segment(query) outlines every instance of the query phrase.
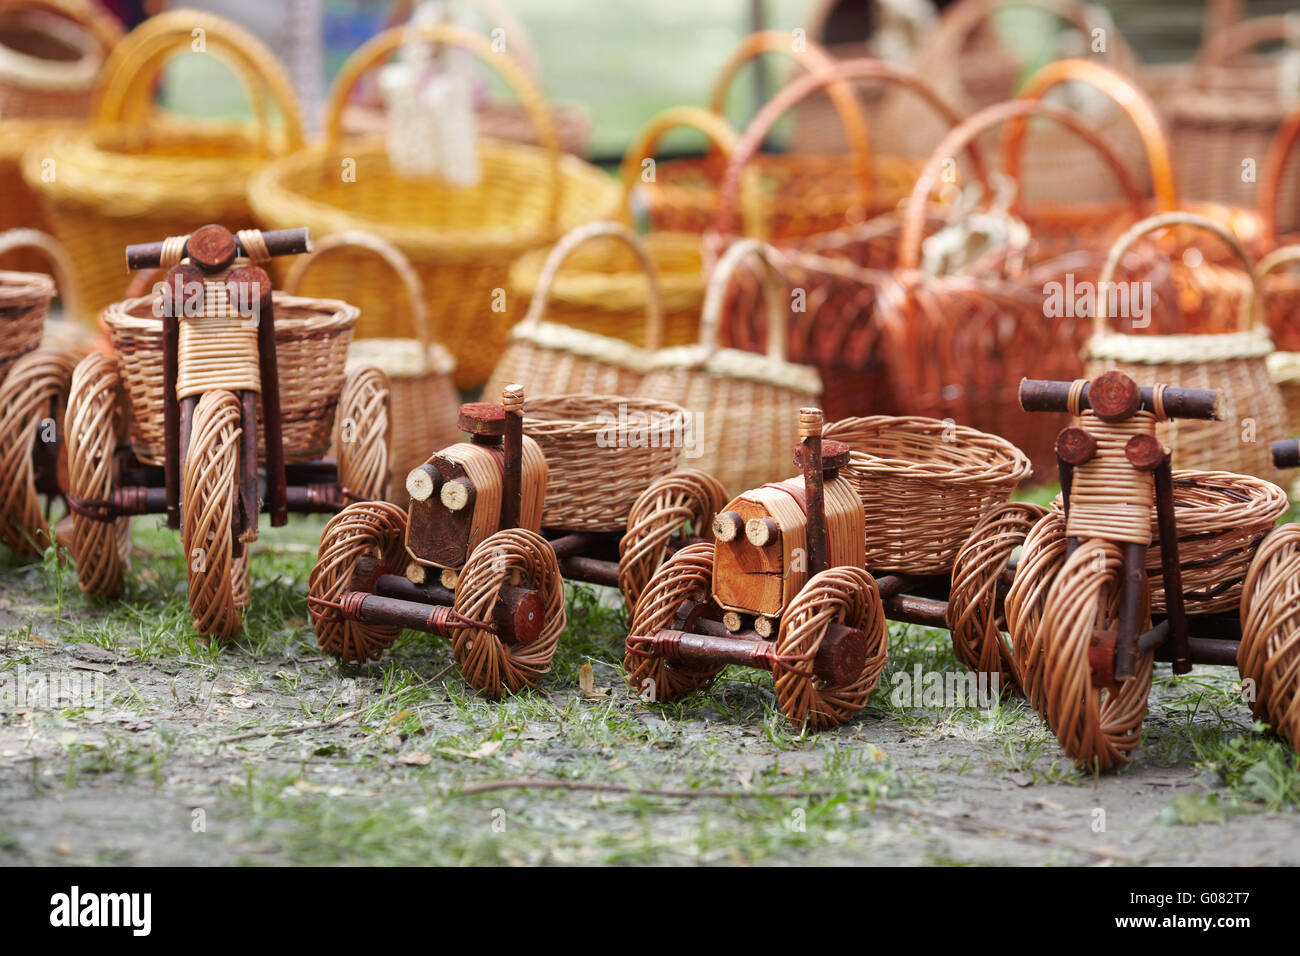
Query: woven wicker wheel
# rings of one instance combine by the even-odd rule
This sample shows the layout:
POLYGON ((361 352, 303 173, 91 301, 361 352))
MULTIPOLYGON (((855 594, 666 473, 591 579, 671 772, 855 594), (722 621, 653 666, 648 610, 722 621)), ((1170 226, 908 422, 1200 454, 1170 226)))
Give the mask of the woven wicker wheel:
MULTIPOLYGON (((39 556, 52 542, 51 528, 42 505, 43 494, 37 491, 34 450, 40 443, 57 441, 61 429, 76 356, 62 350, 40 349, 23 357, 13 364, 0 387, 0 540, 20 556, 39 556)), ((62 487, 67 487, 65 475, 59 476, 62 487)))
POLYGON ((696 535, 703 535, 711 528, 714 517, 730 499, 725 489, 707 473, 696 470, 676 471, 657 480, 636 499, 628 515, 626 532, 620 540, 618 580, 629 614, 633 613, 640 595, 667 556, 670 538, 689 527, 696 535))
POLYGON ((1014 668, 1020 688, 1036 711, 1045 717, 1047 713, 1044 674, 1045 657, 1040 626, 1049 591, 1065 559, 1066 544, 1065 523, 1062 514, 1050 512, 1036 523, 1025 539, 1012 583, 1004 603, 1005 615, 1011 643, 1014 668))
POLYGON ((1240 676, 1254 682, 1251 710, 1257 718, 1267 722, 1279 736, 1294 748, 1300 750, 1300 525, 1289 524, 1276 529, 1262 544, 1252 564, 1242 592, 1240 613, 1242 632, 1237 658, 1240 676))
POLYGON ((774 666, 774 686, 781 711, 794 725, 816 730, 842 725, 864 707, 877 684, 887 659, 888 632, 881 599, 872 576, 862 569, 847 566, 832 568, 813 576, 790 604, 780 622, 774 666), (867 638, 867 653, 862 672, 847 685, 833 685, 814 678, 812 661, 831 623, 838 623, 863 631, 867 638))
POLYGON ((1003 693, 1020 688, 1020 676, 1010 642, 1005 618, 996 614, 998 587, 1008 580, 1007 567, 1014 551, 1023 545, 1032 528, 1048 511, 1032 503, 1012 502, 991 508, 974 528, 954 561, 948 602, 947 621, 956 655, 961 662, 977 673, 996 676, 1003 693))
POLYGON ((478 621, 490 619, 501 588, 507 584, 532 587, 540 591, 544 604, 545 621, 536 639, 527 644, 505 643, 495 634, 475 628, 457 627, 452 632, 452 652, 466 681, 492 699, 535 686, 547 672, 566 623, 564 584, 553 549, 543 537, 525 529, 507 529, 493 534, 478 546, 460 571, 456 585, 454 610, 463 617, 478 621))
POLYGON ((407 561, 403 545, 406 529, 406 512, 391 503, 376 501, 349 505, 330 520, 323 531, 316 561, 309 578, 309 610, 317 639, 321 650, 345 662, 362 662, 379 658, 400 634, 400 628, 344 619, 339 613, 337 603, 344 592, 355 589, 371 591, 379 575, 401 571, 407 561), (374 566, 368 580, 358 580, 358 566, 362 559, 374 559, 374 566))
POLYGON ((638 600, 633 613, 625 646, 624 667, 628 683, 633 692, 649 702, 668 703, 709 687, 723 667, 694 670, 676 666, 647 650, 644 642, 635 638, 651 636, 662 630, 674 627, 679 611, 686 600, 703 603, 711 600, 714 546, 710 541, 691 545, 675 553, 654 574, 638 600))
POLYGON ((223 640, 235 639, 242 629, 240 606, 247 603, 246 568, 241 573, 240 564, 246 564, 247 548, 238 562, 235 557, 232 523, 238 477, 241 403, 235 394, 221 389, 203 393, 194 411, 190 444, 183 466, 182 489, 183 513, 182 538, 189 577, 189 603, 196 632, 223 640))
MULTIPOLYGON (((1094 627, 1113 627, 1122 595, 1122 550, 1117 544, 1098 540, 1083 542, 1064 563, 1051 586, 1040 625, 1044 659, 1043 672, 1048 721, 1066 754, 1082 767, 1097 773, 1128 761, 1138 743, 1152 681, 1153 657, 1150 653, 1139 658, 1135 676, 1116 687, 1094 686, 1089 659, 1089 647, 1094 627)), ((1139 617, 1139 633, 1151 627, 1145 597, 1139 617)))
MULTIPOLYGON (((116 450, 124 431, 121 385, 116 359, 95 353, 82 360, 73 372, 65 421, 69 477, 69 498, 90 503, 109 501, 118 482, 116 450)), ((84 592, 103 597, 116 597, 121 593, 130 545, 130 517, 101 520, 74 510, 71 548, 77 569, 79 587, 84 592)))
POLYGON ((345 500, 361 501, 384 499, 391 476, 389 465, 389 441, 391 432, 389 380, 382 371, 374 367, 362 367, 349 373, 342 389, 336 423, 335 445, 338 450, 338 473, 345 500))

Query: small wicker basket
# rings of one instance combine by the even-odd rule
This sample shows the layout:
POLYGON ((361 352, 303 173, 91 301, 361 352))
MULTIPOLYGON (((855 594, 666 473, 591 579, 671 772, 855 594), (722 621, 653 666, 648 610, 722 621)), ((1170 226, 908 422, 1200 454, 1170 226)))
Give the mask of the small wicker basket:
POLYGON ((636 234, 620 223, 604 221, 585 224, 568 233, 551 249, 536 285, 527 315, 510 332, 510 343, 484 389, 484 395, 498 395, 505 384, 522 383, 530 394, 635 394, 644 374, 647 352, 621 337, 613 337, 548 318, 553 283, 567 257, 586 244, 597 246, 609 258, 609 240, 615 240, 631 250, 643 275, 643 340, 649 350, 657 350, 662 343, 663 315, 658 272, 648 248, 636 234))
POLYGON ((53 237, 34 229, 21 228, 0 232, 0 260, 8 259, 13 252, 21 250, 29 252, 39 261, 39 272, 0 271, 6 278, 0 281, 8 292, 0 297, 0 314, 12 323, 0 331, 0 378, 14 359, 37 346, 29 344, 32 324, 37 322, 36 315, 25 315, 22 303, 29 296, 20 290, 29 289, 32 295, 45 295, 45 303, 39 306, 38 346, 61 349, 83 357, 94 347, 95 332, 83 323, 45 320, 52 296, 39 291, 51 277, 61 299, 62 312, 66 315, 78 312, 71 279, 72 267, 66 251, 53 237))
POLYGON ((535 440, 545 456, 548 476, 542 521, 544 528, 595 532, 624 530, 633 503, 653 482, 673 471, 682 452, 687 417, 683 409, 672 403, 609 395, 540 396, 524 402, 524 433, 535 440))
POLYGON ((708 472, 727 489, 748 489, 788 475, 791 451, 798 438, 799 408, 820 405, 821 381, 815 369, 785 360, 788 299, 780 282, 784 259, 771 245, 747 238, 732 245, 720 259, 709 280, 701 318, 699 345, 664 349, 651 356, 640 394, 654 400, 679 402, 690 413, 687 455, 692 467, 708 472), (759 266, 768 320, 767 355, 718 347, 719 320, 727 292, 743 263, 753 258, 759 266))
MULTIPOLYGON (((356 308, 342 301, 297 297, 275 292, 273 297, 285 457, 288 462, 309 461, 319 457, 329 449, 353 329, 359 313, 356 308)), ((119 362, 122 386, 129 402, 129 434, 135 455, 146 464, 163 464, 164 451, 164 382, 162 318, 155 316, 155 297, 147 296, 111 304, 101 315, 119 362)))
POLYGON ((1031 465, 1024 453, 1004 439, 953 422, 919 417, 872 416, 827 423, 822 435, 847 443, 850 449, 850 463, 843 472, 861 497, 866 517, 866 567, 873 570, 918 574, 943 574, 951 571, 954 559, 973 529, 990 508, 1008 501, 1012 493, 1031 473, 1031 465))
MULTIPOLYGON (((389 379, 392 430, 388 445, 392 479, 389 483, 389 499, 404 507, 409 499, 404 480, 407 473, 426 461, 434 451, 461 440, 456 418, 460 398, 452 380, 456 362, 448 350, 431 338, 424 291, 409 261, 395 246, 378 237, 355 230, 331 235, 314 242, 312 252, 296 258, 283 284, 284 295, 299 295, 309 268, 327 253, 370 254, 385 262, 400 281, 410 307, 415 338, 389 338, 363 315, 358 317, 346 365, 348 373, 366 365, 380 369, 389 379)), ((308 280, 307 293, 320 291, 308 280)))

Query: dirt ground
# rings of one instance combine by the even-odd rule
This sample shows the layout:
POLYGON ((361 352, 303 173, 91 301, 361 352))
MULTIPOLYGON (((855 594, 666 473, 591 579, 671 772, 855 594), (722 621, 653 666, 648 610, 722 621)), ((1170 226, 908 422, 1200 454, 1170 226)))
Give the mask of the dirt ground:
POLYGON ((496 704, 481 700, 461 681, 445 641, 409 634, 379 664, 347 669, 320 655, 307 621, 305 583, 320 523, 304 522, 264 535, 253 560, 253 597, 246 638, 224 649, 207 645, 187 625, 183 570, 169 531, 138 528, 133 571, 124 601, 99 605, 78 594, 74 575, 52 560, 0 567, 0 864, 66 864, 493 863, 1136 864, 1294 864, 1300 861, 1300 764, 1292 752, 1254 730, 1229 669, 1202 669, 1187 678, 1157 677, 1142 746, 1131 766, 1097 779, 1073 770, 1038 717, 1020 700, 973 706, 918 706, 891 693, 916 670, 960 674, 945 633, 898 626, 891 634, 891 664, 868 709, 843 729, 800 736, 775 709, 770 676, 733 671, 706 693, 674 707, 649 707, 629 695, 619 667, 622 619, 609 594, 579 589, 570 598, 571 627, 543 688, 496 704), (591 665, 591 691, 579 690, 579 671, 591 665))

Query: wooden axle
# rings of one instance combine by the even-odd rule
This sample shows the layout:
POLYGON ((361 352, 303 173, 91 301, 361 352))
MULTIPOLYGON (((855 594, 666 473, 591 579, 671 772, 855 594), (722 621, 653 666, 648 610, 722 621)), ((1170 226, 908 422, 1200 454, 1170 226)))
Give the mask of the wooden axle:
MULTIPOLYGON (((1162 402, 1166 416, 1170 418, 1204 420, 1219 420, 1218 393, 1214 390, 1169 387, 1164 390, 1162 402)), ((1067 381, 1033 380, 1025 378, 1020 382, 1019 397, 1021 408, 1028 412, 1068 412, 1072 383, 1067 381)), ((1154 389, 1150 386, 1141 386, 1138 390, 1142 408, 1150 409, 1154 407, 1154 389)), ((1091 383, 1084 384, 1080 401, 1081 410, 1092 408, 1090 401, 1091 383)))
MULTIPOLYGON (((665 629, 647 637, 629 637, 628 641, 643 646, 648 643, 650 652, 662 655, 664 659, 688 668, 703 669, 732 664, 773 671, 779 659, 775 642, 763 639, 754 631, 728 632, 720 622, 702 618, 695 622, 696 633, 665 629)), ((812 662, 813 675, 819 679, 835 685, 849 684, 861 674, 866 662, 867 640, 863 631, 831 623, 812 662)))
MULTIPOLYGON (((107 521, 121 517, 168 513, 167 488, 153 485, 129 485, 115 488, 107 500, 82 500, 74 504, 74 510, 79 508, 83 514, 107 521)), ((336 483, 313 483, 287 486, 286 504, 289 512, 301 514, 336 514, 345 503, 336 483)), ((265 494, 265 476, 259 476, 258 483, 259 495, 265 494)))
MULTIPOLYGON (((294 255, 310 252, 312 247, 308 228, 262 231, 262 237, 271 256, 294 255)), ((127 267, 133 271, 160 266, 164 243, 160 241, 127 245, 126 250, 127 267)), ((236 236, 231 236, 235 253, 230 259, 247 254, 236 236)), ((190 236, 193 243, 207 227, 202 227, 190 236)), ((184 255, 188 257, 191 253, 188 242, 184 255)), ((220 257, 208 257, 215 260, 220 257)))
POLYGON ((1271 448, 1275 467, 1282 469, 1300 468, 1300 439, 1291 439, 1274 442, 1271 448))
MULTIPOLYGON (((540 636, 545 619, 545 605, 541 593, 534 588, 507 586, 502 587, 493 608, 491 623, 495 634, 507 643, 530 644, 540 636)), ((426 609, 433 606, 451 606, 454 602, 454 592, 436 583, 417 584, 402 575, 386 574, 378 577, 375 582, 375 594, 411 606, 403 608, 393 605, 393 612, 409 615, 415 613, 413 607, 417 605, 426 609)), ((437 630, 426 632, 447 636, 437 630)))

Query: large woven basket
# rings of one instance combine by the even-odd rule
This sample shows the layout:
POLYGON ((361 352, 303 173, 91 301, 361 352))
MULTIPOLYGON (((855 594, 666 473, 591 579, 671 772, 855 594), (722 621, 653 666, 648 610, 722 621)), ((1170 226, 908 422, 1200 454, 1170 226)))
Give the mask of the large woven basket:
POLYGON ((1259 307, 1260 280, 1248 253, 1231 232, 1211 219, 1184 213, 1168 213, 1141 220, 1120 237, 1112 248, 1097 287, 1109 289, 1118 263, 1133 243, 1143 236, 1171 226, 1193 226, 1211 233, 1236 252, 1247 269, 1252 295, 1243 297, 1234 292, 1233 299, 1240 302, 1238 330, 1226 334, 1146 335, 1108 331, 1108 295, 1098 295, 1093 334, 1085 346, 1087 379, 1116 368, 1142 385, 1156 384, 1218 390, 1222 421, 1171 420, 1158 424, 1157 435, 1171 451, 1173 464, 1180 469, 1220 470, 1252 475, 1281 483, 1283 477, 1272 464, 1270 444, 1285 436, 1285 413, 1280 395, 1269 377, 1267 358, 1274 350, 1267 328, 1257 324, 1262 317, 1259 307))
MULTIPOLYGON (((67 132, 85 125, 95 80, 104 58, 121 39, 121 27, 92 0, 0 0, 0 157, 0 230, 24 227, 50 231, 36 194, 23 181, 20 165, 22 152, 50 133, 67 132)), ((37 271, 44 266, 37 252, 26 252, 9 257, 6 264, 16 270, 37 271)))
POLYGON ((542 520, 543 527, 573 531, 623 531, 633 503, 653 482, 674 470, 682 452, 687 423, 685 411, 673 403, 610 395, 545 395, 527 399, 524 408, 524 433, 536 440, 547 461, 548 478, 542 520))
POLYGON ((561 239, 549 253, 533 293, 527 315, 511 331, 509 345, 484 389, 484 395, 496 396, 507 383, 523 384, 529 394, 635 394, 641 383, 649 350, 660 348, 663 332, 663 313, 657 268, 647 247, 637 235, 621 223, 600 221, 581 225, 561 239), (624 339, 566 324, 548 315, 554 281, 566 259, 584 246, 599 246, 604 258, 608 259, 611 239, 631 251, 642 274, 642 314, 638 317, 645 349, 624 339))
POLYGON ((221 222, 234 230, 254 225, 246 196, 247 178, 272 157, 302 143, 302 126, 290 81, 271 52, 253 36, 235 25, 204 13, 178 10, 148 19, 112 51, 96 91, 90 131, 55 138, 24 155, 23 172, 28 184, 40 193, 56 234, 74 259, 77 294, 89 318, 121 296, 126 278, 121 262, 121 250, 130 243, 187 234, 206 222, 221 222), (154 81, 169 59, 192 48, 200 35, 205 49, 230 67, 249 95, 257 119, 252 123, 184 121, 159 115, 153 109, 154 81), (270 106, 277 108, 282 122, 278 127, 271 123, 270 106))
MULTIPOLYGON (((386 240, 364 233, 352 231, 330 235, 314 242, 312 252, 296 258, 282 287, 285 295, 315 294, 319 291, 307 276, 309 269, 323 257, 337 259, 342 256, 373 256, 385 263, 399 281, 411 312, 411 324, 417 335, 413 338, 390 338, 363 314, 357 318, 345 371, 368 366, 382 370, 389 380, 392 429, 388 444, 392 479, 388 485, 390 499, 403 507, 410 498, 405 490, 405 476, 436 451, 460 440, 457 413, 460 399, 453 380, 455 361, 446 348, 432 340, 424 293, 418 278, 406 257, 386 240)), ((318 268, 313 277, 328 271, 318 268)))
MULTIPOLYGON (((1233 610, 1240 601, 1242 583, 1258 545, 1288 509, 1288 497, 1277 485, 1259 478, 1226 472, 1179 470, 1173 473, 1174 502, 1179 536, 1179 555, 1184 595, 1189 614, 1207 614, 1233 610)), ((1166 608, 1158 534, 1154 533, 1145 563, 1152 592, 1152 613, 1161 614, 1166 608)), ((1060 496, 1053 503, 1053 511, 1062 512, 1060 496)), ((1151 518, 1153 530, 1158 526, 1153 505, 1151 518)))
MULTIPOLYGON (((351 338, 359 310, 342 301, 291 296, 276 291, 273 297, 285 455, 288 462, 308 461, 322 456, 329 448, 351 338)), ((146 463, 162 464, 164 451, 164 372, 161 318, 155 317, 153 295, 112 303, 101 315, 119 362, 122 384, 130 412, 130 437, 135 455, 146 463)))
MULTIPOLYGON (((497 69, 532 115, 544 147, 482 141, 480 147, 481 181, 472 187, 453 186, 433 177, 404 177, 392 171, 382 139, 341 141, 341 112, 356 81, 398 48, 408 30, 390 30, 370 40, 345 63, 331 91, 324 142, 277 163, 254 179, 249 191, 255 210, 273 226, 306 225, 319 234, 357 228, 389 240, 411 260, 424 286, 434 335, 448 347, 457 360, 456 383, 461 389, 482 386, 505 348, 509 329, 523 313, 522 297, 507 294, 509 265, 524 252, 550 245, 568 230, 585 221, 610 217, 618 200, 618 186, 598 170, 573 156, 561 155, 541 94, 511 60, 495 55, 487 39, 444 25, 431 25, 415 31, 433 42, 462 47, 497 69)), ((412 336, 409 320, 390 294, 391 276, 383 265, 366 258, 335 271, 334 280, 347 284, 347 298, 396 337, 412 336)))
POLYGON ((799 408, 820 405, 821 383, 815 368, 786 361, 784 349, 789 302, 779 279, 784 262, 775 247, 749 238, 733 244, 723 255, 710 277, 700 323, 700 340, 697 345, 664 349, 652 356, 640 395, 653 400, 678 402, 689 412, 686 455, 691 467, 707 472, 728 489, 747 489, 788 476, 792 449, 798 438, 799 408), (763 278, 769 326, 766 355, 718 346, 718 326, 727 292, 741 264, 754 258, 763 278))
POLYGON ((990 508, 1005 502, 1031 472, 1031 465, 1024 453, 1004 439, 968 427, 929 418, 876 416, 827 423, 823 435, 847 443, 850 449, 849 466, 842 471, 861 497, 866 517, 866 567, 873 570, 918 574, 943 574, 951 571, 954 559, 973 528, 990 508))

